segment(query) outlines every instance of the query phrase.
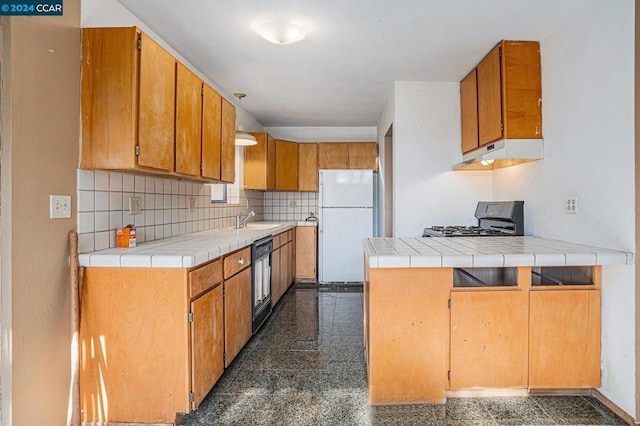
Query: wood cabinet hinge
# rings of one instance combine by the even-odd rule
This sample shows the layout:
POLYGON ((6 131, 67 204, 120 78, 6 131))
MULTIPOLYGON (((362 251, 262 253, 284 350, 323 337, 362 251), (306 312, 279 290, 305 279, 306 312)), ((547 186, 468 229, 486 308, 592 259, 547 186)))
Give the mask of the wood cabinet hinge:
POLYGON ((201 86, 201 95, 204 95, 204 86, 201 86))
POLYGON ((504 123, 501 123, 500 127, 502 132, 503 130, 504 132, 504 123))
POLYGON ((451 299, 449 299, 448 302, 448 308, 450 311, 451 307, 451 299))
POLYGON ((142 48, 142 40, 139 38, 137 41, 137 50, 141 50, 142 48))
POLYGON ((136 145, 135 150, 135 155, 138 156, 140 155, 140 146, 138 145, 136 145))
POLYGON ((193 323, 194 319, 194 317, 193 312, 189 312, 188 315, 188 321, 189 323, 193 323))
POLYGON ((195 402, 195 395, 193 391, 190 391, 189 398, 190 402, 195 402))
POLYGON ((202 172, 203 168, 203 164, 204 163, 200 162, 200 169, 202 172))
POLYGON ((502 57, 502 49, 503 48, 499 47, 499 57, 502 57))
POLYGON ((450 369, 447 373, 447 379, 450 383, 451 379, 451 373, 450 369))
POLYGON ((223 355, 223 361, 226 365, 226 358, 227 360, 226 353, 227 352, 224 352, 223 355))

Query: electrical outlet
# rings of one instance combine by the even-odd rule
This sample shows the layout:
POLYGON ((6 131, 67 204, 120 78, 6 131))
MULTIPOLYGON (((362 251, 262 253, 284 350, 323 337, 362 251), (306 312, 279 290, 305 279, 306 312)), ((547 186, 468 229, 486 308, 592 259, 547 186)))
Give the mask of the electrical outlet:
POLYGON ((289 202, 289 206, 292 207, 297 207, 297 202, 296 200, 292 200, 289 202))
POLYGON ((71 196, 61 195, 50 195, 50 218, 71 218, 71 196))
POLYGON ((129 213, 132 215, 141 214, 142 212, 142 201, 141 197, 129 197, 129 213))
POLYGON ((566 198, 565 209, 565 213, 570 214, 577 214, 578 212, 578 197, 576 196, 571 196, 566 198))
POLYGON ((196 199, 193 197, 191 197, 188 199, 189 203, 189 211, 194 212, 196 208, 196 199))

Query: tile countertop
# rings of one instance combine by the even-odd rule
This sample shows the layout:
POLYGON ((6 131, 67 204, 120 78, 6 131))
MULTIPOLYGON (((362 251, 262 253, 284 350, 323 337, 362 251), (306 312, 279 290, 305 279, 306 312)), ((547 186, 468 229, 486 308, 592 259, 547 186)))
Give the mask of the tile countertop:
POLYGON ((599 265, 633 265, 633 253, 545 238, 524 236, 526 237, 497 237, 415 238, 368 238, 363 240, 364 250, 371 268, 442 267, 502 267, 527 266, 599 265))
POLYGON ((317 222, 250 222, 249 226, 241 229, 219 229, 188 234, 144 243, 132 248, 113 248, 96 252, 79 254, 79 266, 92 267, 143 267, 166 268, 182 268, 193 267, 236 250, 250 245, 255 241, 270 235, 275 235, 298 226, 317 226, 317 222), (259 228, 270 225, 274 226, 267 229, 259 228))

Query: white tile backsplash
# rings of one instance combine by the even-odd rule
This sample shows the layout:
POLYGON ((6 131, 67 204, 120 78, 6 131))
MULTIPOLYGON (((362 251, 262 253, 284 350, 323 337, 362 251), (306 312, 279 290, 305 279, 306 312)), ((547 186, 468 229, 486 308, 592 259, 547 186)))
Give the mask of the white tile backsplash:
POLYGON ((115 229, 130 224, 135 224, 137 228, 138 242, 147 242, 189 233, 234 226, 236 213, 245 213, 247 209, 256 211, 254 221, 265 220, 264 211, 264 193, 256 191, 239 191, 235 201, 240 204, 232 205, 210 203, 210 187, 200 183, 168 178, 151 177, 134 173, 127 173, 78 169, 77 173, 78 187, 78 215, 79 253, 86 253, 116 247, 115 229), (134 195, 142 198, 142 215, 129 215, 129 199, 134 195), (188 211, 188 200, 191 196, 196 199, 196 211, 188 211))
POLYGON ((317 216, 318 214, 318 192, 264 192, 264 220, 269 221, 289 221, 293 220, 300 221, 305 220, 311 211, 317 216))

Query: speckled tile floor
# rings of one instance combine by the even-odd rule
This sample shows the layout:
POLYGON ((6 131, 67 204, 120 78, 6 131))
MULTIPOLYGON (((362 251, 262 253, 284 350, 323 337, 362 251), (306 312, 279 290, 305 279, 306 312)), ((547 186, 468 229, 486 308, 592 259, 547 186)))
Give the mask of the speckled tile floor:
POLYGON ((321 286, 297 284, 287 293, 260 331, 253 337, 227 370, 198 409, 183 418, 181 425, 475 425, 621 425, 625 423, 593 397, 570 397, 449 398, 445 405, 372 406, 368 403, 362 331, 363 308, 361 286, 321 286))

